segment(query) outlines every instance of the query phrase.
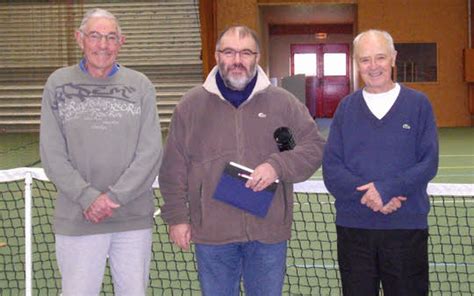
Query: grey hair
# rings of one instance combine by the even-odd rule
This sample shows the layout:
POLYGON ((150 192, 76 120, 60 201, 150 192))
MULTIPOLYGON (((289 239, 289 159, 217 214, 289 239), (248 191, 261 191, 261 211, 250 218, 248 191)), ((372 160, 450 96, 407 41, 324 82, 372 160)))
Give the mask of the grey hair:
POLYGON ((253 30, 246 26, 238 25, 240 26, 231 26, 227 28, 222 32, 220 34, 218 37, 216 44, 216 51, 221 49, 220 48, 220 44, 221 40, 226 33, 231 32, 236 32, 239 34, 239 38, 244 38, 248 36, 249 36, 255 41, 256 47, 256 51, 260 53, 260 42, 256 32, 253 30))
POLYGON ((113 14, 108 11, 104 9, 99 8, 95 8, 88 10, 85 14, 81 23, 79 29, 82 33, 86 26, 88 21, 92 18, 104 18, 109 19, 115 22, 117 29, 118 35, 121 35, 122 32, 119 23, 117 19, 113 14))
POLYGON ((387 32, 382 30, 372 29, 371 29, 366 31, 362 32, 356 36, 353 42, 354 53, 354 57, 356 57, 357 56, 358 48, 360 41, 363 37, 367 35, 374 36, 382 36, 386 41, 390 51, 392 54, 396 53, 395 47, 394 46, 394 42, 392 36, 387 32))

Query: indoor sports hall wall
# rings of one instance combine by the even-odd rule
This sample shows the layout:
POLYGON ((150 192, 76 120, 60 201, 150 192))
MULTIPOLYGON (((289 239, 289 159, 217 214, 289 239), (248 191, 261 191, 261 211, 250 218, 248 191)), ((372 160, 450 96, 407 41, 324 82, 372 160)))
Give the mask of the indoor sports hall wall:
MULTIPOLYGON (((217 33, 232 24, 241 23, 253 28, 261 33, 265 31, 261 23, 260 12, 263 7, 275 5, 356 5, 356 10, 354 29, 354 35, 370 28, 377 28, 389 31, 397 42, 409 43, 416 42, 429 42, 437 44, 438 56, 438 81, 426 83, 407 83, 407 85, 424 92, 428 95, 432 103, 436 114, 438 127, 473 126, 473 116, 469 109, 473 110, 474 98, 469 97, 468 84, 464 79, 464 62, 463 50, 470 47, 469 43, 468 0, 412 0, 408 1, 402 0, 292 0, 243 0, 239 1, 227 0, 201 0, 201 6, 208 4, 208 10, 214 8, 215 12, 213 20, 217 33)), ((265 57, 269 52, 262 52, 262 67, 267 67, 265 57)))

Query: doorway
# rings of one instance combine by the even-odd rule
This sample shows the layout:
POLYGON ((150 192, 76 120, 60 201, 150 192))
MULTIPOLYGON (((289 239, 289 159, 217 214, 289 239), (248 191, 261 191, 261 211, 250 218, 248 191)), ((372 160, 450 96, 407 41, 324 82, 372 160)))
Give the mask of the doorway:
POLYGON ((311 115, 315 118, 332 118, 339 103, 344 97, 350 93, 350 48, 349 44, 333 44, 325 43, 323 44, 291 44, 291 75, 301 74, 305 74, 306 103, 311 115))
POLYGON ((316 4, 309 0, 297 5, 265 4, 259 5, 259 25, 262 36, 262 56, 260 62, 265 71, 281 86, 293 93, 297 98, 306 103, 313 117, 331 117, 337 105, 344 95, 357 87, 357 77, 354 72, 350 56, 351 44, 356 31, 354 27, 357 5, 353 4, 320 3, 316 4), (291 49, 291 45, 309 45, 309 48, 304 49, 300 52, 296 49, 296 53, 313 53, 315 62, 312 62, 314 74, 312 80, 308 78, 308 88, 313 92, 312 97, 306 101, 304 85, 306 79, 301 80, 302 75, 294 75, 294 56, 291 49), (346 54, 345 74, 327 72, 333 70, 344 70, 343 67, 323 66, 327 63, 331 63, 333 58, 339 60, 339 55, 330 54, 346 54), (286 87, 289 80, 298 81, 290 89, 286 87), (291 91, 297 87, 297 91, 291 91))

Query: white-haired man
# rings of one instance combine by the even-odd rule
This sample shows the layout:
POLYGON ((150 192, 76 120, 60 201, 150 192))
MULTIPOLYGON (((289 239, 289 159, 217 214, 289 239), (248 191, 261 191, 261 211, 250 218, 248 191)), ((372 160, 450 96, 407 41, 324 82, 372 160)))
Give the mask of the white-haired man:
POLYGON ((151 254, 154 198, 151 185, 157 175, 162 154, 160 129, 156 109, 156 96, 154 86, 143 74, 119 65, 116 60, 119 51, 125 40, 117 20, 111 13, 102 9, 92 9, 86 13, 80 26, 75 34, 76 40, 85 55, 79 64, 57 70, 49 77, 44 89, 42 104, 40 140, 41 159, 46 173, 59 190, 55 206, 54 225, 57 259, 62 278, 62 295, 99 295, 106 263, 109 256, 115 295, 145 295, 147 287, 151 254))
POLYGON ((424 94, 391 81, 392 69, 395 65, 396 53, 392 38, 386 31, 370 30, 358 35, 354 40, 354 59, 365 87, 346 97, 339 105, 333 120, 323 160, 323 175, 326 186, 335 198, 339 265, 344 295, 374 296, 379 294, 381 281, 385 296, 413 296, 428 295, 428 254, 427 250, 429 199, 426 191, 428 182, 436 175, 438 164, 438 140, 435 120, 430 102, 424 94))

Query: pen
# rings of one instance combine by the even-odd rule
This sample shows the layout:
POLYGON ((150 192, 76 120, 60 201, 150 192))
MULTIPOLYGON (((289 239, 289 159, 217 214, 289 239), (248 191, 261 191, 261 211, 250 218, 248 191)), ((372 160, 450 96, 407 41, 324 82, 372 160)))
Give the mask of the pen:
POLYGON ((246 179, 252 180, 253 178, 250 176, 245 174, 239 173, 238 172, 238 176, 246 179))
MULTIPOLYGON (((239 173, 238 172, 238 176, 246 179, 250 180, 254 179, 250 176, 245 174, 239 173)), ((273 182, 278 183, 279 183, 279 180, 278 179, 273 182)))

